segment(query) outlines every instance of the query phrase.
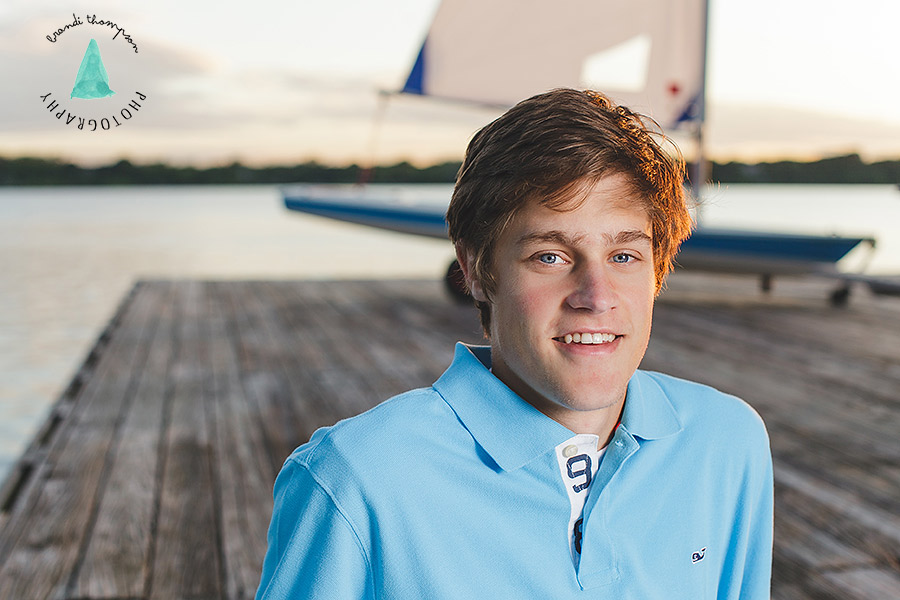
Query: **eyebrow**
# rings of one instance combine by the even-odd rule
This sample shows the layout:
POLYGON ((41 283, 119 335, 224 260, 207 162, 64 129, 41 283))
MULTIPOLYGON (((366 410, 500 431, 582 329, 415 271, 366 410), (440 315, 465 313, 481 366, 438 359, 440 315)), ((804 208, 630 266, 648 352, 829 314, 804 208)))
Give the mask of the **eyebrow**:
MULTIPOLYGON (((652 243, 652 237, 645 232, 640 230, 627 230, 618 233, 613 241, 616 244, 627 244, 637 242, 643 242, 652 243)), ((609 237, 605 233, 603 237, 609 237)))
MULTIPOLYGON (((572 246, 580 244, 586 236, 584 235, 571 235, 565 231, 555 230, 537 232, 524 235, 518 240, 517 245, 524 246, 534 243, 556 243, 561 245, 572 246)), ((607 243, 614 245, 628 244, 636 242, 643 242, 652 243, 652 237, 645 232, 640 230, 626 230, 617 233, 614 237, 606 233, 601 234, 607 243)))

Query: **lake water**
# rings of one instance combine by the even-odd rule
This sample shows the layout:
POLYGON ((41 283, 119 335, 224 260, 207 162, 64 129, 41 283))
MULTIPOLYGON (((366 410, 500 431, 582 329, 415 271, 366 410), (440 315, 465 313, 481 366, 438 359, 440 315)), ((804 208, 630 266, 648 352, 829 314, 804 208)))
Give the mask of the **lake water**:
MULTIPOLYGON (((288 212, 282 208, 279 190, 274 186, 130 186, 126 187, 0 187, 0 480, 5 476, 135 280, 145 278, 250 279, 275 278, 441 278, 454 253, 447 242, 391 233, 288 212)), ((872 235, 880 244, 868 272, 900 273, 900 191, 891 186, 744 186, 723 186, 708 191, 702 215, 704 224, 784 231, 872 235)), ((849 256, 847 269, 860 264, 862 256, 849 256)))

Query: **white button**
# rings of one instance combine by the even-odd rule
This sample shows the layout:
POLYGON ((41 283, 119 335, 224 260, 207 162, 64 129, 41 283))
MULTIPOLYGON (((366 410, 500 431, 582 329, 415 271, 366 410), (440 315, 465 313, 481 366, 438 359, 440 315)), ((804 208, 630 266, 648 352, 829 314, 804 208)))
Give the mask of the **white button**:
POLYGON ((564 457, 570 458, 578 453, 578 448, 574 445, 569 445, 564 448, 562 452, 564 457))

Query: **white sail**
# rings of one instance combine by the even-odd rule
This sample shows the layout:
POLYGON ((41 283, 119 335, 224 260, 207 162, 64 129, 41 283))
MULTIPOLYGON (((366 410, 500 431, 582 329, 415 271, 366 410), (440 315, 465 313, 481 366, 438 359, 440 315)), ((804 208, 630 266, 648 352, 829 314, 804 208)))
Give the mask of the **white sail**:
POLYGON ((650 116, 666 128, 674 128, 682 123, 702 118, 705 54, 706 0, 490 0, 443 0, 403 91, 431 96, 506 106, 532 95, 557 87, 595 88, 609 95, 616 101, 650 116))

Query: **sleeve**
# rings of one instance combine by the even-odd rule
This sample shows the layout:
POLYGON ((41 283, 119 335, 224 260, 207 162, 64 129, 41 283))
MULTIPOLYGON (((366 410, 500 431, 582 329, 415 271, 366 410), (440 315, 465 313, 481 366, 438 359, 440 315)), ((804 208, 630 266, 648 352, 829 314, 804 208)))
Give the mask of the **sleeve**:
POLYGON ((261 580, 256 595, 256 600, 273 600, 305 598, 355 600, 374 598, 370 564, 366 550, 353 527, 341 511, 329 492, 318 483, 305 465, 289 459, 276 480, 274 492, 274 510, 268 533, 268 547, 263 565, 261 580))
POLYGON ((771 594, 771 579, 773 555, 774 501, 773 469, 771 455, 767 442, 764 466, 760 484, 756 489, 756 497, 751 499, 751 511, 749 517, 749 545, 747 551, 747 561, 744 571, 745 576, 740 595, 741 599, 753 600, 761 598, 768 599, 771 594))
POLYGON ((732 553, 726 567, 726 575, 721 582, 727 589, 720 588, 718 597, 739 600, 757 600, 770 598, 773 551, 774 499, 773 466, 768 437, 760 420, 761 435, 755 439, 745 472, 739 507, 732 533, 732 553))

